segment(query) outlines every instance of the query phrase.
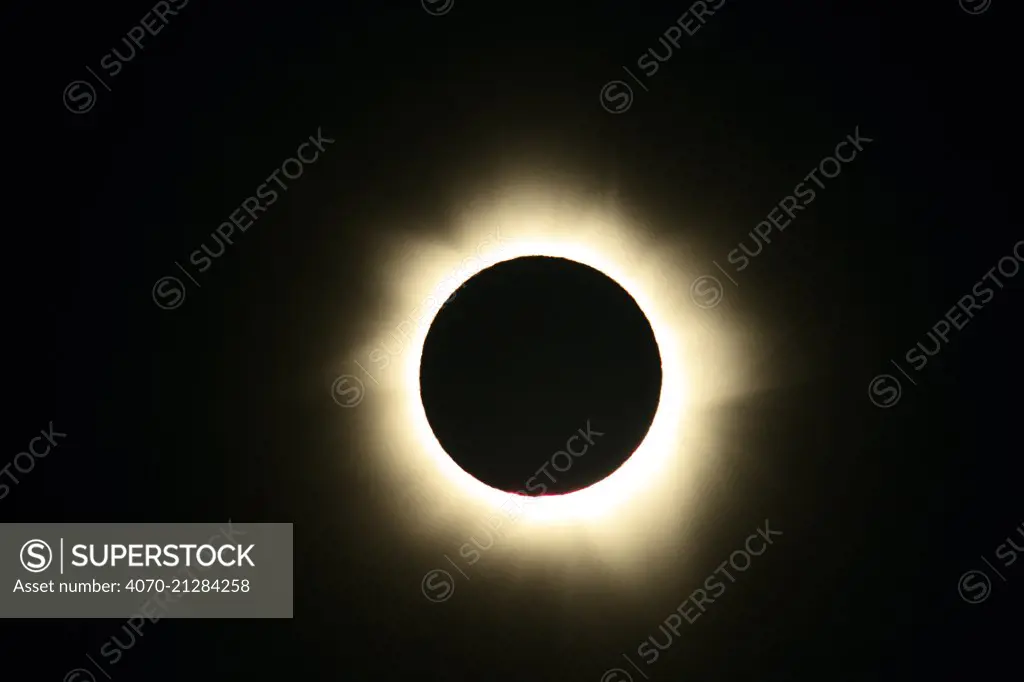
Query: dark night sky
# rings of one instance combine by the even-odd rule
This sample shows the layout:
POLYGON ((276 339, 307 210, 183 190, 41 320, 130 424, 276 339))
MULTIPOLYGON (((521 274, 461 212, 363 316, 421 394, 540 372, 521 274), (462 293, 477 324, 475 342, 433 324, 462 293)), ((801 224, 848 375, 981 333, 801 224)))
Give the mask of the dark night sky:
MULTIPOLYGON (((1012 671, 1024 592, 1024 556, 982 605, 963 602, 956 581, 1022 526, 1019 420, 1021 274, 1008 280, 913 378, 896 406, 878 410, 866 396, 869 382, 907 352, 1024 237, 1017 208, 1021 117, 1009 0, 971 16, 954 0, 929 3, 726 1, 650 76, 636 62, 689 7, 660 1, 533 4, 456 2, 448 14, 432 17, 415 1, 355 4, 191 1, 101 89, 93 110, 77 116, 58 104, 58 91, 89 74, 153 4, 18 8, 11 110, 32 120, 7 129, 11 168, 5 262, 8 407, 0 466, 50 421, 70 436, 0 501, 0 521, 276 521, 296 524, 295 617, 292 621, 160 621, 111 670, 114 680, 317 679, 526 679, 597 681, 649 636, 706 575, 767 517, 785 537, 645 671, 653 680, 989 678, 1012 671), (424 543, 394 509, 398 497, 364 463, 374 452, 364 423, 329 400, 333 358, 381 308, 380 252, 401 236, 423 237, 498 170, 530 162, 622 200, 697 244, 707 268, 669 285, 683 291, 727 256, 837 143, 857 128, 872 141, 725 290, 780 382, 721 405, 733 465, 686 556, 687 572, 653 571, 624 583, 589 581, 556 562, 520 580, 490 559, 443 605, 424 600, 419 579, 452 546, 424 543), (188 256, 318 128, 334 142, 209 269, 199 272, 188 256), (152 283, 176 272, 175 261, 192 269, 185 304, 170 312, 153 305, 152 283), (632 82, 623 65, 642 81, 627 111, 613 115, 600 106, 601 88, 612 79, 632 82)), ((6 622, 0 645, 7 679, 58 680, 120 631, 121 621, 6 622)), ((674 544, 647 527, 652 554, 674 544)))

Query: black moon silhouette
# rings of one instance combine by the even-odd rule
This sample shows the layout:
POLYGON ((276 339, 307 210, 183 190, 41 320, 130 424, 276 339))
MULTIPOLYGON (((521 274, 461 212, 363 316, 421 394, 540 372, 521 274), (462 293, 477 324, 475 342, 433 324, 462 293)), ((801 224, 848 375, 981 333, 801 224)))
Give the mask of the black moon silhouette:
POLYGON ((631 295, 607 275, 591 267, 563 258, 528 256, 498 263, 472 276, 439 311, 426 334, 420 368, 420 393, 428 422, 444 451, 465 471, 489 487, 530 496, 565 494, 584 489, 611 475, 626 462, 646 436, 658 408, 662 377, 661 359, 652 326, 631 295))

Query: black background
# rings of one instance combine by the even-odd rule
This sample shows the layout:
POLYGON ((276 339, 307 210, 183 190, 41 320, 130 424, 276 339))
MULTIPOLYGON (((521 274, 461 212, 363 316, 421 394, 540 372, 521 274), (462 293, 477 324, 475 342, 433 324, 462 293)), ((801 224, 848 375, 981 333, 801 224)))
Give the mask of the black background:
MULTIPOLYGON (((275 521, 296 523, 294 621, 160 621, 109 672, 114 679, 598 679, 643 641, 696 586, 691 574, 650 573, 630 585, 561 578, 513 584, 496 564, 485 568, 448 604, 429 604, 419 591, 420 578, 447 548, 416 544, 392 512, 394 492, 372 477, 335 475, 331 465, 372 455, 360 421, 328 399, 347 322, 377 314, 381 241, 402 238, 392 226, 437 223, 483 173, 522 157, 581 178, 669 221, 723 256, 855 126, 874 141, 744 274, 735 304, 776 334, 770 361, 785 385, 745 396, 728 407, 739 468, 685 561, 711 571, 766 517, 787 535, 646 672, 655 680, 980 678, 1013 674, 1024 573, 1015 565, 983 605, 965 604, 955 583, 1023 523, 1019 476, 1020 276, 1010 282, 918 376, 894 408, 879 410, 866 398, 867 383, 902 355, 1022 237, 1016 203, 1021 145, 1012 2, 995 0, 988 12, 971 17, 953 0, 929 3, 730 1, 646 83, 627 112, 613 116, 600 107, 599 89, 629 66, 686 10, 686 3, 456 3, 449 14, 431 17, 416 1, 373 4, 192 2, 115 78, 88 115, 69 114, 57 96, 122 39, 152 4, 39 6, 10 8, 6 264, 7 409, 0 452, 13 456, 50 420, 69 437, 0 502, 0 521, 275 521), (156 308, 150 291, 318 126, 337 141, 212 269, 177 311, 156 308), (721 234, 702 231, 703 223, 734 226, 721 234), (327 436, 342 424, 345 449, 327 436)), ((5 622, 4 678, 58 680, 120 631, 121 621, 5 622)))

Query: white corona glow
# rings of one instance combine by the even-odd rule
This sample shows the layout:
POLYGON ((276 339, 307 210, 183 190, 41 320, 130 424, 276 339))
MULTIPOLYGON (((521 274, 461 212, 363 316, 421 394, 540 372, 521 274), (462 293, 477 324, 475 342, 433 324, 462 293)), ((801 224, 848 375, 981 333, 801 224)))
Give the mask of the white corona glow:
MULTIPOLYGON (((526 498, 522 511, 525 521, 541 521, 590 520, 605 517, 650 486, 663 469, 677 439, 678 416, 684 412, 688 381, 672 327, 659 312, 654 299, 646 294, 637 277, 588 244, 563 237, 552 236, 544 239, 522 238, 501 246, 494 255, 495 263, 525 256, 548 256, 566 258, 592 267, 606 274, 631 294, 650 321, 662 358, 662 384, 657 413, 642 443, 628 460, 610 476, 584 489, 570 493, 526 498)), ((466 494, 500 507, 508 498, 510 493, 486 486, 460 468, 443 449, 434 435, 426 418, 419 390, 419 367, 423 344, 431 321, 425 321, 417 330, 404 361, 405 384, 411 389, 404 392, 404 418, 410 421, 421 445, 438 473, 466 494)), ((550 459, 557 447, 549 453, 537 453, 537 469, 550 459)), ((479 267, 468 273, 470 277, 483 268, 479 267)), ((566 440, 576 431, 567 429, 566 440)), ((594 428, 601 431, 601 425, 594 423, 594 428)))
MULTIPOLYGON (((496 263, 524 256, 559 256, 593 267, 613 279, 634 298, 651 324, 662 361, 662 386, 657 412, 643 443, 615 473, 587 488, 563 495, 530 497, 515 521, 516 532, 503 541, 506 549, 552 551, 568 542, 607 548, 610 559, 636 549, 654 530, 678 532, 688 519, 688 514, 716 460, 717 437, 713 410, 724 400, 744 391, 736 339, 725 316, 713 317, 690 301, 689 284, 698 273, 677 244, 669 243, 655 229, 631 220, 610 201, 542 183, 511 183, 486 198, 469 203, 450 225, 438 227, 435 237, 397 243, 381 264, 382 284, 388 293, 383 306, 389 320, 375 320, 361 329, 364 344, 339 360, 359 360, 375 378, 360 409, 370 421, 375 474, 384 474, 387 484, 397 490, 416 490, 417 508, 409 523, 426 535, 440 527, 468 538, 488 515, 509 507, 510 494, 485 485, 461 469, 443 449, 429 426, 419 392, 419 366, 425 337, 439 307, 466 279, 496 263), (401 350, 392 351, 400 337, 401 350)), ((559 447, 537 455, 538 470, 559 447)), ((567 426, 566 439, 585 424, 567 426)))

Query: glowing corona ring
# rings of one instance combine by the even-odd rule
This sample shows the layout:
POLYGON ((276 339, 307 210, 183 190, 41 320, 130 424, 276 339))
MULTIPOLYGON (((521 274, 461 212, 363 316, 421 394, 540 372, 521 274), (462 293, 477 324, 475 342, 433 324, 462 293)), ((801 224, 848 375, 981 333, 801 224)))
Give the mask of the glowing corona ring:
MULTIPOLYGON (((363 345, 346 353, 363 363, 377 348, 376 363, 365 365, 378 384, 368 388, 364 405, 374 451, 372 470, 397 497, 409 490, 416 503, 411 523, 422 535, 440 527, 467 535, 502 507, 509 509, 510 494, 487 486, 460 468, 443 449, 429 426, 419 392, 419 368, 425 337, 442 303, 473 275, 496 263, 525 256, 558 256, 593 267, 614 280, 633 297, 651 324, 662 361, 662 383, 658 410, 642 444, 616 472, 589 487, 563 495, 529 497, 515 523, 516 533, 503 543, 510 549, 554 547, 575 540, 589 547, 606 546, 612 559, 639 547, 655 523, 660 532, 679 530, 699 490, 697 475, 714 463, 714 409, 721 400, 738 392, 737 349, 729 346, 729 323, 725 316, 712 317, 692 303, 687 290, 698 271, 683 259, 684 250, 649 228, 633 225, 610 203, 571 192, 555 192, 536 184, 520 184, 504 188, 496 200, 474 203, 448 228, 431 239, 416 236, 388 254, 382 268, 390 294, 381 307, 393 319, 359 329, 363 345), (381 362, 381 339, 389 341, 388 363, 381 362), (397 338, 403 340, 399 351, 392 353, 397 338)), ((537 469, 552 456, 538 452, 537 469)))

